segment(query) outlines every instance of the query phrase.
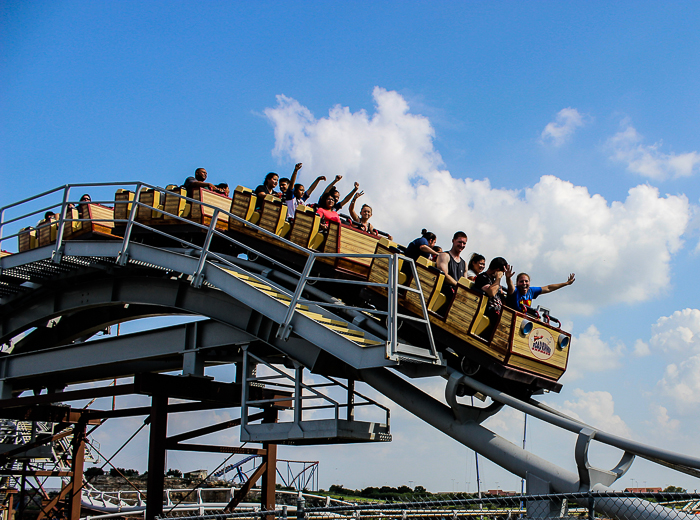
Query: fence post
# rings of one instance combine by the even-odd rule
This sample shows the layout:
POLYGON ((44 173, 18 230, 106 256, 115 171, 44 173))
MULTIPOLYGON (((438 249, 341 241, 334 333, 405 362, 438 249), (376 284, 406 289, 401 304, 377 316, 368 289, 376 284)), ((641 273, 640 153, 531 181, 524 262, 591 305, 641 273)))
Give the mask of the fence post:
POLYGON ((67 202, 69 199, 70 187, 67 186, 64 190, 63 200, 60 211, 61 211, 58 222, 57 237, 54 251, 52 253, 52 262, 55 263, 60 264, 62 256, 62 245, 64 234, 64 230, 67 208, 67 202))
POLYGON ((288 509, 286 505, 282 507, 282 510, 280 518, 283 520, 287 520, 288 516, 288 509))
POLYGON ((305 500, 301 492, 299 492, 297 499, 297 520, 304 520, 306 515, 305 508, 305 500))
POLYGON ((588 513, 588 519, 591 520, 595 520, 595 500, 593 496, 589 491, 588 513))
MULTIPOLYGON (((136 188, 134 200, 130 209, 129 215, 124 234, 122 248, 117 257, 116 265, 125 266, 127 263, 128 249, 132 230, 137 213, 139 205, 140 196, 142 188, 142 184, 138 183, 136 188)), ((127 202, 127 209, 128 207, 128 199, 127 202)))

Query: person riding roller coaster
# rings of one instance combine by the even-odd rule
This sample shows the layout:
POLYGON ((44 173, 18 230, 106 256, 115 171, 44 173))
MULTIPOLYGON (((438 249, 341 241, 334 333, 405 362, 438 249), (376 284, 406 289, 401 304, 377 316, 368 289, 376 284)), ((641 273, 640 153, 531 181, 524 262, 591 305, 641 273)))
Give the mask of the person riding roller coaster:
POLYGON ((575 279, 575 274, 571 273, 566 282, 537 287, 530 286, 530 276, 525 272, 517 274, 516 281, 517 286, 513 286, 512 277, 507 277, 508 291, 508 297, 506 301, 506 305, 520 312, 527 313, 530 309, 532 305, 532 301, 537 298, 540 294, 547 294, 574 283, 575 279))
POLYGON ((193 190, 200 188, 204 188, 219 193, 224 194, 226 190, 206 181, 208 175, 206 170, 203 168, 196 168, 194 177, 187 177, 182 186, 187 190, 187 196, 191 198, 193 197, 193 190))

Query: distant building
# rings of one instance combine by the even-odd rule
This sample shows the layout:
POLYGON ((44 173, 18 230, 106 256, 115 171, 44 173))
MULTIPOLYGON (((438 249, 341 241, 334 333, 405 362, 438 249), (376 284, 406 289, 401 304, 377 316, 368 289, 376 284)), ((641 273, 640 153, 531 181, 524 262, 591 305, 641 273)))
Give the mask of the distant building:
POLYGON ((206 479, 208 475, 208 471, 204 469, 198 469, 200 470, 195 470, 184 474, 184 478, 188 480, 204 480, 206 479))
POLYGON ((489 490, 488 489, 487 494, 495 496, 514 496, 518 495, 518 493, 509 491, 506 491, 499 489, 495 490, 489 490))
POLYGON ((627 488, 623 491, 633 493, 658 493, 662 492, 662 488, 658 487, 651 488, 649 487, 641 487, 637 488, 627 488))

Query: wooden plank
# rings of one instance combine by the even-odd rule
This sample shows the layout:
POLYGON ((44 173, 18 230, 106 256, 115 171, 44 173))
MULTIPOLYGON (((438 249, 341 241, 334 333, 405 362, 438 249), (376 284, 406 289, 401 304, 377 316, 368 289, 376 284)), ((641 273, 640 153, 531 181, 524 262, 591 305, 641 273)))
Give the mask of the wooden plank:
POLYGON ((570 336, 562 331, 561 331, 529 317, 518 314, 516 316, 516 324, 513 345, 511 351, 515 355, 530 359, 538 363, 543 364, 550 365, 558 369, 565 370, 567 363, 570 348, 562 349, 556 347, 560 336, 570 336), (536 328, 542 328, 548 331, 552 336, 554 351, 552 357, 546 360, 542 360, 537 358, 530 349, 530 337, 523 335, 520 331, 520 327, 523 320, 527 320, 532 322, 536 328))
POLYGON ((186 196, 186 189, 176 186, 168 186, 165 193, 164 208, 165 213, 164 218, 166 220, 171 220, 175 222, 180 222, 171 215, 174 215, 184 217, 184 212, 188 202, 184 199, 177 196, 178 195, 186 196))
POLYGON ((339 224, 333 222, 329 222, 329 227, 323 251, 327 253, 334 253, 338 252, 338 234, 339 224))
POLYGON ((18 238, 18 251, 21 252, 27 251, 33 249, 37 247, 37 232, 35 228, 31 227, 27 227, 21 229, 18 238))
POLYGON ((510 332, 513 316, 512 312, 507 309, 503 309, 500 319, 492 339, 492 348, 506 355, 510 350, 510 332))
MULTIPOLYGON (((199 188, 194 190, 192 198, 226 211, 230 211, 232 200, 220 194, 203 188, 199 188)), ((214 209, 210 207, 195 203, 192 207, 191 212, 191 220, 204 225, 208 226, 214 213, 214 209)), ((225 230, 228 229, 228 215, 220 212, 217 218, 216 228, 225 230)))
MULTIPOLYGON (((426 267, 420 264, 416 263, 416 268, 418 276, 420 280, 422 293, 423 293, 426 305, 430 302, 434 294, 439 275, 431 271, 426 267)), ((417 308, 419 313, 421 308, 420 297, 415 293, 407 291, 406 300, 412 304, 417 308)), ((411 282, 410 287, 415 289, 417 286, 414 278, 411 282)))
POLYGON ((521 357, 516 355, 512 355, 507 365, 517 368, 527 370, 527 371, 537 375, 555 380, 559 379, 563 373, 563 370, 553 367, 548 366, 544 364, 531 359, 521 357))
POLYGON ((139 202, 147 206, 139 206, 137 210, 136 220, 140 222, 147 222, 153 219, 161 218, 163 214, 157 209, 162 209, 160 202, 161 194, 159 190, 151 189, 143 189, 140 193, 139 202))
MULTIPOLYGON (((245 220, 251 220, 254 212, 257 199, 257 196, 249 189, 238 185, 234 192, 231 209, 231 213, 245 220)), ((229 218, 229 228, 241 228, 245 225, 234 219, 229 218)))
POLYGON ((132 202, 135 196, 134 192, 128 190, 118 189, 115 195, 115 218, 118 220, 128 220, 132 206, 132 202))
POLYGON ((57 222, 53 222, 49 224, 45 224, 37 226, 38 238, 38 243, 39 247, 45 246, 55 242, 56 239, 58 223, 57 222))

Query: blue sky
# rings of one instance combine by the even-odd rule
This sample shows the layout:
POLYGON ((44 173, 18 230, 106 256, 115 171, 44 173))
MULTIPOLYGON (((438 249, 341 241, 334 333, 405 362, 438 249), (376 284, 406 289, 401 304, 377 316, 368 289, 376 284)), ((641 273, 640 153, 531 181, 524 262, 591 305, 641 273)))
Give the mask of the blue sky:
MULTIPOLYGON (((181 181, 202 165, 214 181, 255 186, 270 169, 287 174, 298 160, 305 163, 301 180, 308 184, 318 175, 344 174, 341 192, 360 180, 379 226, 406 244, 428 225, 444 246, 457 226, 470 235, 467 251, 506 256, 518 269, 531 271, 534 285, 564 281, 568 272, 577 272, 576 284, 548 297, 546 302, 574 333, 571 362, 562 393, 544 400, 591 422, 642 441, 700 456, 700 314, 698 268, 700 65, 700 7, 697 3, 485 2, 1 2, 0 12, 0 169, 3 179, 0 206, 67 182, 143 180, 160 186, 181 181)), ((453 478, 466 486, 469 452, 397 411, 392 425, 396 441, 388 446, 289 449, 286 457, 321 460, 321 486, 344 482, 347 486, 421 484, 433 490, 451 490, 453 478), (420 470, 405 462, 416 445, 431 447, 420 470), (381 462, 369 472, 356 464, 363 457, 381 462)), ((630 481, 699 487, 697 479, 674 475, 638 461, 618 487, 630 486, 630 481)), ((565 436, 550 445, 532 443, 535 451, 571 468, 573 440, 565 436)), ((495 468, 485 470, 486 487, 517 488, 517 479, 495 468)), ((504 414, 491 427, 517 440, 522 417, 504 414)), ((131 465, 146 468, 137 449, 131 465)), ((427 381, 426 387, 439 394, 440 381, 427 381)))

